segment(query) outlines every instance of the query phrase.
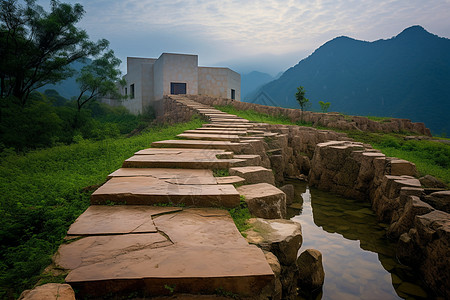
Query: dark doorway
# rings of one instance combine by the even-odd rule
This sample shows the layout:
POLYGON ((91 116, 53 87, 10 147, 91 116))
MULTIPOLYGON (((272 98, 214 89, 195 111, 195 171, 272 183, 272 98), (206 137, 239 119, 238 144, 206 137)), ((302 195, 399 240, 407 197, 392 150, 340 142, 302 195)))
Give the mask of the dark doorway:
POLYGON ((171 82, 171 94, 175 95, 180 94, 186 94, 186 83, 177 83, 171 82))
POLYGON ((231 99, 233 99, 234 101, 235 97, 235 90, 233 89, 231 89, 231 99))

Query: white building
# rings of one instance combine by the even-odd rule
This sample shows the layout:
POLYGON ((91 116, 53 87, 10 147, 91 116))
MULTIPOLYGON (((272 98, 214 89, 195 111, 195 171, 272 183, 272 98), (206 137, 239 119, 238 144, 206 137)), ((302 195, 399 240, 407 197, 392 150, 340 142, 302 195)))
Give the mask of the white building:
POLYGON ((127 73, 124 77, 127 83, 121 90, 122 95, 127 95, 129 98, 121 103, 131 112, 135 114, 141 113, 146 106, 150 105, 154 106, 157 101, 163 98, 164 95, 177 94, 207 95, 217 97, 240 100, 240 75, 228 68, 204 67, 198 67, 198 55, 193 55, 164 53, 158 58, 141 58, 127 57, 127 73))

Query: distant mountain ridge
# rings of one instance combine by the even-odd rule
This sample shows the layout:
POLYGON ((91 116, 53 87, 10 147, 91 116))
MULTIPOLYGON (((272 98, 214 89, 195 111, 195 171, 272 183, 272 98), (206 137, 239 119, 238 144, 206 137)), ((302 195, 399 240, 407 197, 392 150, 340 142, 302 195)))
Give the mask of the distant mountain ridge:
POLYGON ((261 87, 263 85, 275 79, 276 79, 269 74, 257 71, 253 71, 249 73, 241 75, 241 99, 245 101, 250 94, 261 87))
POLYGON ((450 111, 450 39, 439 37, 428 32, 422 26, 411 26, 393 38, 371 42, 362 41, 343 36, 330 40, 296 65, 288 70, 278 79, 265 84, 261 89, 250 96, 249 102, 286 107, 298 108, 295 97, 296 88, 301 85, 306 89, 306 97, 313 103, 313 109, 319 110, 318 101, 331 102, 330 111, 337 111, 349 114, 408 118, 416 122, 424 122, 433 132, 450 134, 450 120, 448 116, 450 111), (271 98, 273 103, 267 103, 267 97, 257 99, 262 91, 271 98))

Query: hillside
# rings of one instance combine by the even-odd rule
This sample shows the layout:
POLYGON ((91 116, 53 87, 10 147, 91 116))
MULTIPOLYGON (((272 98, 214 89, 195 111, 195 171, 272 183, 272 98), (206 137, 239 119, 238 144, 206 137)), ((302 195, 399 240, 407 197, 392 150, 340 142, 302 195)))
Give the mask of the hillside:
POLYGON ((270 75, 269 74, 257 71, 253 71, 249 73, 241 75, 241 99, 246 100, 251 93, 258 89, 263 85, 275 79, 275 78, 270 75))
MULTIPOLYGON (((273 102, 283 107, 298 107, 294 97, 297 87, 301 85, 306 89, 306 97, 313 103, 312 109, 319 110, 318 100, 331 102, 330 110, 350 114, 408 118, 416 122, 424 122, 435 134, 450 133, 450 122, 447 116, 450 109, 450 52, 450 39, 439 37, 428 32, 420 26, 414 26, 406 29, 398 35, 390 39, 371 42, 361 41, 346 37, 338 37, 324 44, 311 55, 286 71, 279 79, 266 84, 254 96, 259 94, 263 91, 272 98, 273 102)), ((254 97, 248 101, 266 105, 267 99, 254 97)))

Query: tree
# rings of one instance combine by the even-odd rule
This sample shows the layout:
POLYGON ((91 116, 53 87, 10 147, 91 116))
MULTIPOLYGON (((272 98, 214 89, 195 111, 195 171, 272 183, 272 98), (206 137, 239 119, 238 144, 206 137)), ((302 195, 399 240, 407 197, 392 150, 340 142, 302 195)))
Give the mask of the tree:
POLYGON ((298 88, 297 86, 297 92, 295 95, 296 99, 300 106, 301 112, 302 110, 301 117, 301 122, 303 122, 303 116, 304 110, 305 110, 310 107, 310 105, 309 98, 308 100, 305 96, 305 92, 303 86, 299 86, 298 88))
POLYGON ((80 93, 77 99, 77 107, 78 111, 89 102, 97 100, 100 97, 108 96, 112 98, 116 98, 120 99, 124 97, 119 92, 117 84, 125 85, 124 79, 121 79, 121 72, 119 68, 121 60, 115 57, 113 50, 109 50, 100 57, 92 61, 92 63, 82 68, 79 76, 76 80, 80 87, 80 93))
POLYGON ((82 17, 84 13, 83 7, 79 4, 72 5, 51 0, 51 11, 47 12, 40 6, 35 4, 35 0, 25 0, 25 5, 18 4, 18 0, 0 0, 0 98, 14 97, 19 100, 20 106, 24 107, 31 92, 47 84, 63 80, 73 75, 73 70, 68 66, 73 62, 91 56, 97 55, 109 45, 105 39, 95 43, 89 40, 87 33, 83 30, 78 29, 75 25, 82 17))
POLYGON ((321 110, 324 114, 325 113, 327 112, 329 107, 330 107, 330 102, 326 102, 326 103, 322 101, 319 101, 319 106, 320 104, 321 110))

